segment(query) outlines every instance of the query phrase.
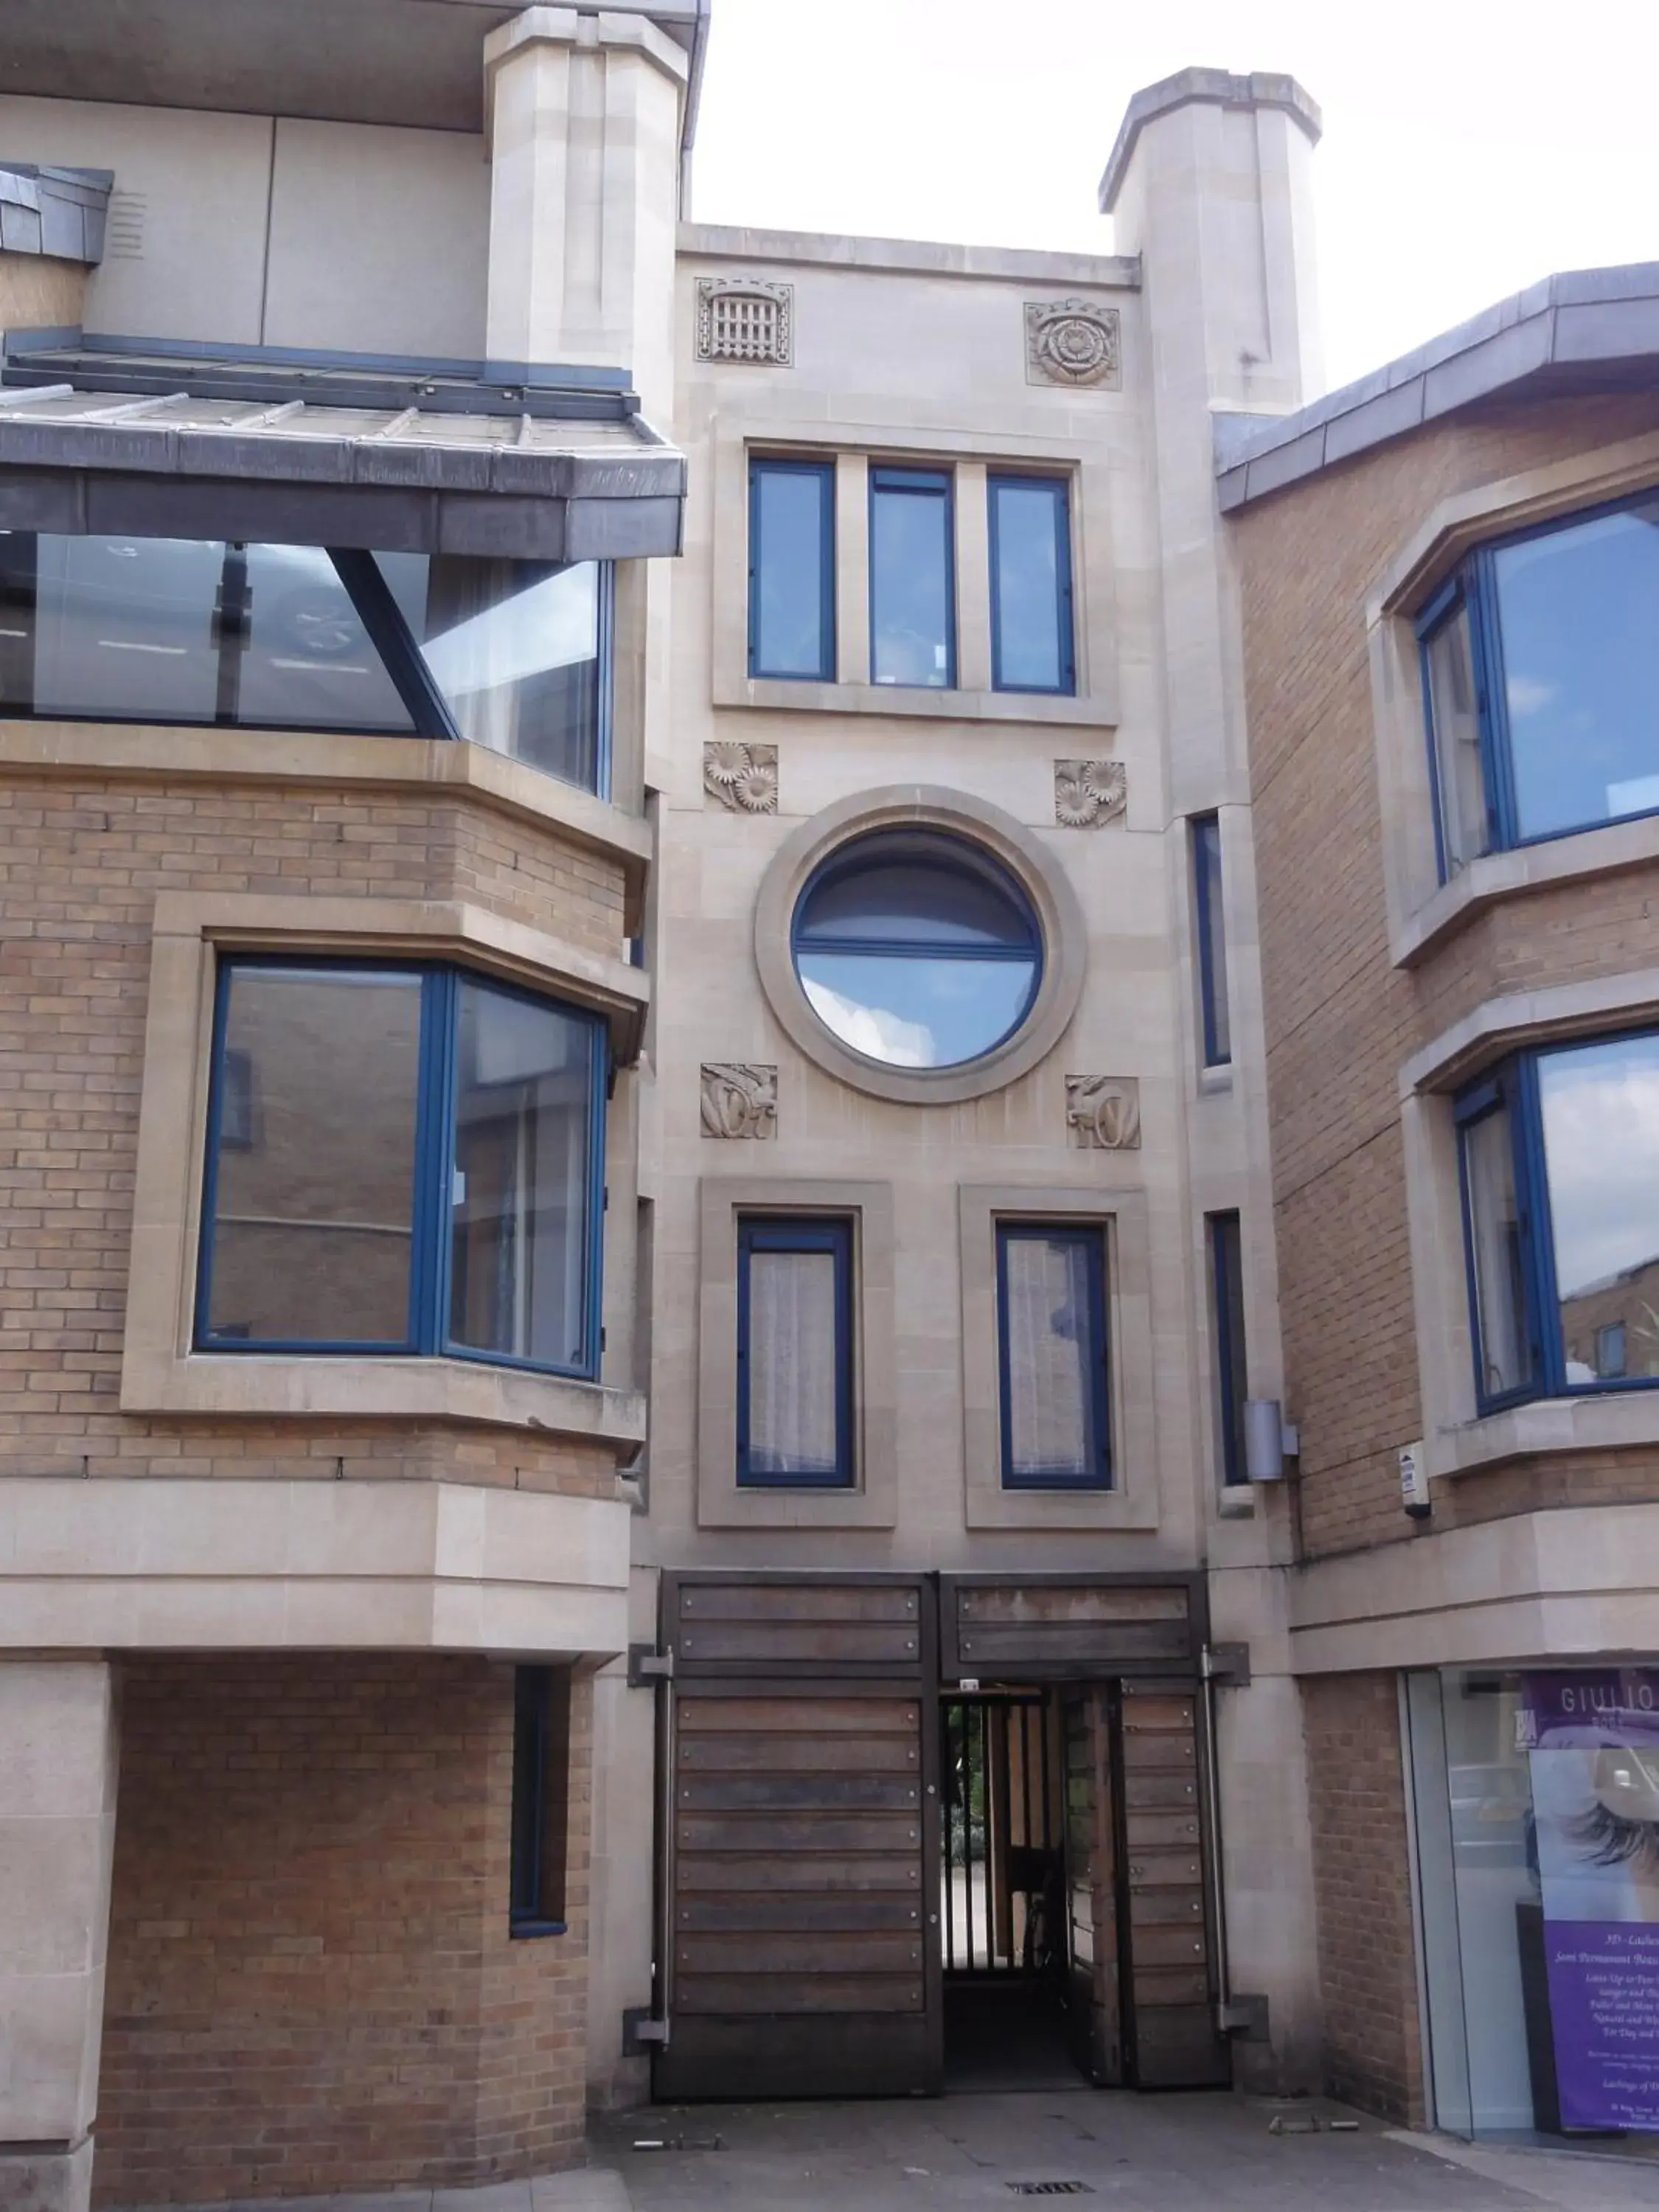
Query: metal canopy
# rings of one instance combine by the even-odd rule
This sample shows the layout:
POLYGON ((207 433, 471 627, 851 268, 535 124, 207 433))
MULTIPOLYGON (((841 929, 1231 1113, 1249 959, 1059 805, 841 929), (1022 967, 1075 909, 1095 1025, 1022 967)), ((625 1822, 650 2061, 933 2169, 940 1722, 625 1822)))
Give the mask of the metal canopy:
POLYGON ((568 561, 675 555, 680 549, 685 461, 641 419, 631 395, 489 387, 452 375, 382 374, 354 367, 98 357, 65 360, 35 352, 24 370, 10 361, 0 382, 0 527, 70 534, 179 536, 568 561), (602 400, 607 419, 569 419, 572 399, 602 400))

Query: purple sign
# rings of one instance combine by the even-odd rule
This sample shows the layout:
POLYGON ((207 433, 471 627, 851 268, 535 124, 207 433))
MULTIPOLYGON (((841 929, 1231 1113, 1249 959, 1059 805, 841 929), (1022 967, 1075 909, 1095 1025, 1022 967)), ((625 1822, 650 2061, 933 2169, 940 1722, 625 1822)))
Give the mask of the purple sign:
POLYGON ((1563 2126, 1659 2132, 1659 1670, 1633 1669, 1525 1676, 1516 1727, 1528 1758, 1543 1911, 1553 2040, 1563 2126))

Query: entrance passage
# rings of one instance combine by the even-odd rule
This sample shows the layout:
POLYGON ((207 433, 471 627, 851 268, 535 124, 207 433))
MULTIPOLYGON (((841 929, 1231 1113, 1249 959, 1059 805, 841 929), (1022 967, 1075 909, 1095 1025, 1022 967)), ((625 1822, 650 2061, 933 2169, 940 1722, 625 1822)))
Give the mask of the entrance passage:
POLYGON ((1081 2085, 1067 2047, 1063 1774, 1058 1700, 1040 1689, 1012 1687, 941 1699, 941 1916, 946 2080, 951 2087, 1050 2087, 1081 2085))

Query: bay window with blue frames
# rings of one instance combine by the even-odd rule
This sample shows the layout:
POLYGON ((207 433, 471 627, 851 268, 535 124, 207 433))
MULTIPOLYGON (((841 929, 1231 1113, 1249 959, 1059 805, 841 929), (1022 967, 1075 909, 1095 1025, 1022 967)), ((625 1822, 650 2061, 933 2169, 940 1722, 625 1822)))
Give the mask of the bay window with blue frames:
POLYGON ((1110 1432, 1106 1232, 1103 1225, 1000 1222, 996 1227, 996 1285, 1002 1486, 1010 1490, 1110 1490, 1114 1485, 1110 1432))
POLYGON ((217 541, 0 532, 0 715, 37 718, 470 740, 602 796, 609 787, 613 575, 610 566, 217 541))
POLYGON ((1535 1397, 1647 1387, 1659 1382, 1659 1032, 1648 1031, 1523 1052, 1467 1088, 1455 1101, 1477 1402, 1482 1413, 1535 1397))
POLYGON ((591 1379, 597 1375, 607 1036, 595 1015, 447 966, 248 958, 225 959, 218 973, 196 1329, 198 1352, 449 1356, 591 1379))
POLYGON ((1482 854, 1659 811, 1659 725, 1651 707, 1659 683, 1659 494, 1651 494, 1515 535, 1475 550, 1421 612, 1417 625, 1443 880, 1482 854))
POLYGON ((1076 689, 1068 486, 1062 479, 994 474, 988 478, 993 684, 998 690, 1070 696, 1076 689))
POLYGON ((737 1479, 740 1487, 847 1489, 855 1485, 854 1421, 854 1223, 847 1217, 742 1216, 738 1224, 737 1479))
POLYGON ((830 682, 836 678, 835 511, 836 475, 834 463, 756 457, 750 463, 749 523, 749 673, 754 678, 830 682))
POLYGON ((957 679, 953 485, 950 471, 874 465, 870 471, 870 618, 872 678, 876 684, 923 688, 954 689, 957 679))

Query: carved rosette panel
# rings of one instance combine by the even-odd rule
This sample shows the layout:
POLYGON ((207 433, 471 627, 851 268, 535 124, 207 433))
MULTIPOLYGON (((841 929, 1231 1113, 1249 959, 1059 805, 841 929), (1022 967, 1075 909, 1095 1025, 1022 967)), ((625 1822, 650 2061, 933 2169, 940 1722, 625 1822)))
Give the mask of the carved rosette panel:
POLYGON ((701 1066, 701 1119, 703 1136, 714 1139, 768 1140, 775 1137, 778 1072, 775 1066, 718 1063, 701 1066))
POLYGON ((699 361, 732 362, 788 368, 793 365, 793 285, 746 278, 701 278, 696 288, 696 356, 699 361))
POLYGON ((1069 1074, 1066 1078, 1066 1117, 1076 1148, 1115 1151, 1139 1149, 1140 1143, 1140 1114, 1137 1079, 1069 1074))
POLYGON ((774 816, 778 811, 778 749, 775 744, 706 744, 703 750, 703 781, 706 793, 731 812, 774 816))
POLYGON ((1057 824, 1074 828, 1094 828, 1124 819, 1127 807, 1127 771, 1124 763, 1111 760, 1061 760, 1054 762, 1054 810, 1057 824))
POLYGON ((1028 382, 1076 388, 1121 388, 1121 325, 1119 311, 1080 298, 1057 301, 1025 303, 1028 382))

